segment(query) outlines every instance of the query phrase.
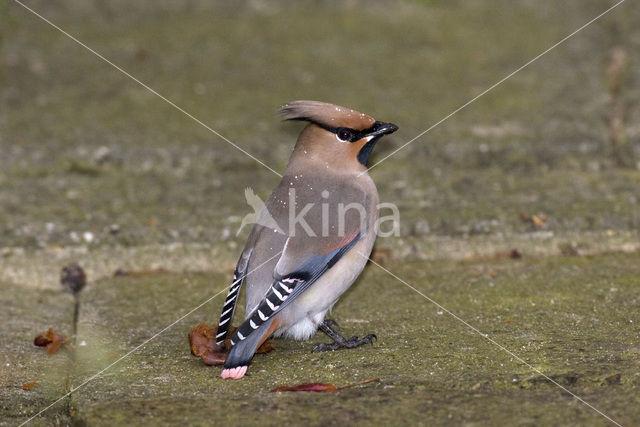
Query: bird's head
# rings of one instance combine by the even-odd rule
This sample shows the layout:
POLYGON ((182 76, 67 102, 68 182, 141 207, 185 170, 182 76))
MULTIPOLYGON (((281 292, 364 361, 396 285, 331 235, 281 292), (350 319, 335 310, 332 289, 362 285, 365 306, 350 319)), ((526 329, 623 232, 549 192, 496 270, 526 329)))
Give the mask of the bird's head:
POLYGON ((316 101, 295 101, 286 104, 280 108, 280 112, 285 120, 298 120, 311 122, 301 133, 290 161, 290 165, 297 163, 303 165, 309 162, 313 162, 329 169, 343 169, 347 172, 365 169, 372 150, 378 140, 383 136, 394 132, 398 129, 396 125, 375 120, 370 116, 345 107, 316 101))

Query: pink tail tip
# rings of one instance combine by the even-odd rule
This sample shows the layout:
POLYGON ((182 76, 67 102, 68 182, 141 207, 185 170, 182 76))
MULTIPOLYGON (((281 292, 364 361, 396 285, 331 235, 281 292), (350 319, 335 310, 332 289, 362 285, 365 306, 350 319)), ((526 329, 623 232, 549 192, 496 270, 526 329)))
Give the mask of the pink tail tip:
POLYGON ((238 367, 229 369, 224 369, 221 374, 221 378, 225 379, 229 378, 234 379, 241 379, 245 374, 247 370, 248 366, 242 366, 238 367))

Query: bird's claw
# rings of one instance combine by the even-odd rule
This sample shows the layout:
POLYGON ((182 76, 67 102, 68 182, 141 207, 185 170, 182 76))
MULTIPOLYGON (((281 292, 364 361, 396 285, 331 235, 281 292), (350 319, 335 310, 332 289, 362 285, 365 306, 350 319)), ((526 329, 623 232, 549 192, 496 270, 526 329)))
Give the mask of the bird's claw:
POLYGON ((377 341, 377 336, 374 334, 369 334, 362 339, 364 342, 366 339, 367 343, 373 343, 373 341, 377 341))
POLYGON ((332 347, 336 344, 335 342, 331 344, 321 343, 314 344, 311 351, 313 352, 317 352, 332 351, 338 348, 334 348, 332 347))
POLYGON ((344 342, 334 342, 329 344, 323 343, 318 343, 312 346, 312 352, 316 352, 333 351, 346 348, 355 348, 365 344, 373 343, 374 340, 377 340, 377 336, 374 334, 369 334, 361 339, 356 336, 349 338, 351 339, 344 340, 344 342))

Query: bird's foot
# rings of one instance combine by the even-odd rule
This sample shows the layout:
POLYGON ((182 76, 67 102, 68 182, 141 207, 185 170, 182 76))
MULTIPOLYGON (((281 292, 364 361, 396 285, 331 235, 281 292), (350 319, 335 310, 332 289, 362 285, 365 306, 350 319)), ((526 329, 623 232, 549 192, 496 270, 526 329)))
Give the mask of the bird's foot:
POLYGON ((354 348, 358 347, 362 345, 371 343, 378 338, 374 334, 370 334, 360 339, 356 336, 349 339, 345 339, 341 342, 335 341, 332 344, 320 343, 315 344, 312 348, 312 352, 334 351, 345 348, 354 348))
POLYGON ((331 320, 325 320, 320 325, 320 329, 331 338, 335 341, 330 344, 321 343, 315 344, 312 348, 312 352, 334 351, 339 349, 348 348, 355 348, 365 344, 371 343, 377 338, 375 334, 370 334, 360 339, 356 336, 346 339, 330 327, 333 325, 337 326, 336 322, 331 320))

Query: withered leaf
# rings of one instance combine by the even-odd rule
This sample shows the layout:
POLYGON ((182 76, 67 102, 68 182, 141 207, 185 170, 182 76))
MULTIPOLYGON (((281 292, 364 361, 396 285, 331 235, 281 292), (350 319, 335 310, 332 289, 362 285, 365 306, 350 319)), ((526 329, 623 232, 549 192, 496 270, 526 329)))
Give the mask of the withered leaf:
POLYGON ((273 392, 281 392, 290 391, 294 392, 301 391, 327 392, 333 392, 339 390, 336 386, 332 384, 312 383, 306 383, 295 386, 280 386, 270 391, 273 392))
POLYGON ((46 347, 46 353, 50 355, 56 353, 62 345, 68 342, 68 338, 63 335, 55 333, 52 327, 49 330, 37 336, 34 340, 34 345, 41 347, 46 347))
POLYGON ((202 323, 194 327, 189 333, 189 337, 191 352, 194 356, 201 357, 210 352, 223 352, 224 348, 222 346, 218 346, 215 342, 216 329, 212 328, 206 324, 202 323))
POLYGON ((529 222, 533 224, 536 228, 540 228, 544 227, 546 222, 548 218, 545 213, 539 213, 532 215, 530 215, 526 213, 521 213, 520 218, 522 222, 529 222))
POLYGON ((280 386, 270 391, 273 392, 281 392, 290 391, 295 392, 302 391, 325 392, 333 392, 344 389, 349 388, 356 386, 374 382, 380 382, 379 377, 374 379, 370 379, 355 383, 350 384, 340 387, 336 387, 335 385, 328 383, 329 384, 317 383, 309 383, 301 384, 294 386, 280 386))
POLYGON ((209 366, 215 366, 224 364, 227 358, 228 353, 218 352, 211 351, 204 354, 201 357, 204 363, 209 366))
POLYGON ((47 332, 46 332, 34 338, 34 345, 37 346, 41 347, 45 347, 50 343, 52 342, 52 336, 51 339, 47 337, 47 332))
MULTIPOLYGON (((226 360, 228 353, 231 349, 230 338, 237 328, 230 327, 229 332, 223 346, 216 343, 217 325, 214 329, 207 324, 203 323, 194 327, 189 334, 189 339, 191 352, 194 356, 202 358, 203 362, 207 365, 222 365, 226 360)), ((256 354, 266 354, 276 349, 270 341, 266 341, 256 350, 256 354)))
POLYGON ((22 389, 26 391, 29 391, 33 389, 38 385, 38 381, 30 381, 32 382, 27 382, 22 384, 22 389))

